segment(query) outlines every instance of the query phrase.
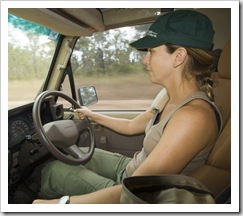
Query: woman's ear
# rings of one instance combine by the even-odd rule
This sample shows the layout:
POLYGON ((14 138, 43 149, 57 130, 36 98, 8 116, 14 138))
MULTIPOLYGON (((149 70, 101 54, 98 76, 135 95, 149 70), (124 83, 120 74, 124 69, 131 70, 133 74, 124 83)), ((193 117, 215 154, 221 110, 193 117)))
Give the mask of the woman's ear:
POLYGON ((185 61, 187 57, 188 56, 187 51, 185 48, 181 47, 177 49, 174 53, 175 54, 174 67, 177 67, 183 64, 185 61))

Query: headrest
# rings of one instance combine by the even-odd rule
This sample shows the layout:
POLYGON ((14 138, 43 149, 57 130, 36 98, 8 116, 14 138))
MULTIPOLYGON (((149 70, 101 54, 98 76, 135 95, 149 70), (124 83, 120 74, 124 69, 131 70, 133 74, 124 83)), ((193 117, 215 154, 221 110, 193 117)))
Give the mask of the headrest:
POLYGON ((224 48, 223 49, 219 59, 218 66, 218 72, 221 78, 231 79, 231 40, 229 39, 226 43, 224 48))

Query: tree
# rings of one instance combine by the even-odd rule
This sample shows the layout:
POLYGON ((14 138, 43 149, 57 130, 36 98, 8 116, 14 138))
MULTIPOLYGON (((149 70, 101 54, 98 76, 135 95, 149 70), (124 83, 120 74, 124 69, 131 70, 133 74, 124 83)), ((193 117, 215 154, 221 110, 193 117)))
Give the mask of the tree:
POLYGON ((76 75, 81 74, 91 76, 89 75, 103 76, 108 74, 110 75, 118 73, 130 73, 136 66, 140 65, 143 54, 135 50, 131 47, 129 45, 130 42, 139 38, 143 35, 148 28, 148 25, 141 25, 143 26, 128 27, 106 31, 102 33, 96 33, 90 37, 80 37, 77 43, 71 59, 73 69, 76 75))
POLYGON ((14 16, 9 14, 8 49, 9 49, 8 54, 8 68, 9 80, 14 79, 22 80, 20 79, 42 78, 47 75, 54 51, 55 46, 55 42, 46 42, 44 38, 46 34, 50 33, 50 30, 36 24, 34 24, 14 16))

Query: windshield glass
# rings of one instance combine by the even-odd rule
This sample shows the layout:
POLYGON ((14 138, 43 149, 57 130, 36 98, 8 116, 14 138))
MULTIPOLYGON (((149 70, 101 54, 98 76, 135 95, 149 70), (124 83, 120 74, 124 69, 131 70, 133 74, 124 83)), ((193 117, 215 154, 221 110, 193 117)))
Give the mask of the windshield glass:
POLYGON ((47 75, 55 49, 56 41, 59 35, 42 26, 29 22, 25 20, 9 14, 8 17, 8 109, 23 105, 28 103, 34 101, 35 98, 43 82, 47 75))

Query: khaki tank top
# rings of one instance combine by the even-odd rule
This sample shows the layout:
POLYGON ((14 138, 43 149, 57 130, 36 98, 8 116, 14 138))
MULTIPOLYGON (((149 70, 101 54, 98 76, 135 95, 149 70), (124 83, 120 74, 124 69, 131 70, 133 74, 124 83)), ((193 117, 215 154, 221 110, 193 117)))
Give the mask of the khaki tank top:
MULTIPOLYGON (((154 121, 156 118, 156 116, 153 117, 148 124, 145 131, 145 138, 143 143, 143 147, 141 151, 135 153, 133 158, 128 164, 124 173, 123 178, 126 177, 131 176, 132 174, 140 165, 153 150, 159 141, 168 122, 176 111, 185 105, 192 101, 196 99, 202 99, 208 102, 211 106, 215 113, 217 119, 219 131, 220 132, 222 128, 222 118, 220 113, 216 106, 210 101, 204 92, 200 91, 193 94, 184 100, 180 103, 169 113, 167 117, 160 122, 154 125, 154 121)), ((213 145, 204 149, 196 155, 186 167, 182 170, 180 174, 184 174, 185 175, 190 172, 197 168, 201 165, 205 163, 213 146, 213 145)))

